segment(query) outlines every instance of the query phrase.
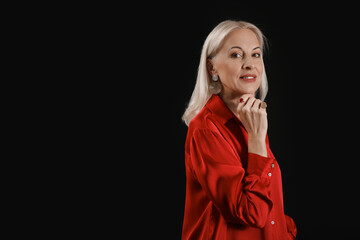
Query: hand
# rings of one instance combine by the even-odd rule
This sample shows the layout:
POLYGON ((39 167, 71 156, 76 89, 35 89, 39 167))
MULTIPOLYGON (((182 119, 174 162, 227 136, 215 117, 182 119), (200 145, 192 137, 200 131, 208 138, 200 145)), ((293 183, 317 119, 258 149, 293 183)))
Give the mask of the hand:
POLYGON ((261 108, 260 105, 263 102, 249 94, 247 94, 240 97, 243 99, 242 103, 240 99, 237 109, 238 117, 244 126, 247 132, 249 137, 254 138, 261 140, 265 140, 266 135, 268 126, 267 115, 266 108, 261 108))
POLYGON ((258 99, 249 94, 246 94, 242 96, 237 108, 238 117, 245 128, 248 134, 248 151, 251 152, 256 153, 260 155, 267 156, 266 144, 265 143, 266 135, 268 127, 267 113, 265 108, 261 108, 260 105, 262 102, 258 99))

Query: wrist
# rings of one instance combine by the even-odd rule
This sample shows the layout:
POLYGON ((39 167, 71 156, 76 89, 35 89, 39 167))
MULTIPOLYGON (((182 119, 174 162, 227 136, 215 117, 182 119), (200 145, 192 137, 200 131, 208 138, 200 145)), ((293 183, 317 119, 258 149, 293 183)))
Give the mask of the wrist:
POLYGON ((265 144, 266 136, 267 135, 263 136, 258 134, 254 135, 252 134, 248 134, 248 141, 255 142, 259 142, 257 143, 264 142, 265 144))
POLYGON ((257 154, 262 156, 267 157, 267 150, 266 145, 265 138, 261 139, 263 138, 256 137, 254 138, 249 136, 248 139, 248 152, 251 153, 257 154))

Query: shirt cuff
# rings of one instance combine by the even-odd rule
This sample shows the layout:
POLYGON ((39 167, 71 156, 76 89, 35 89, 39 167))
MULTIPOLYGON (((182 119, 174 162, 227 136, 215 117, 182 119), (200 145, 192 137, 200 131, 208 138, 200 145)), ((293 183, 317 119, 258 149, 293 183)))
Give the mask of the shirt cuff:
POLYGON ((273 169, 275 165, 275 160, 274 158, 264 157, 257 154, 252 153, 248 153, 247 176, 248 175, 256 175, 262 177, 271 177, 273 169))

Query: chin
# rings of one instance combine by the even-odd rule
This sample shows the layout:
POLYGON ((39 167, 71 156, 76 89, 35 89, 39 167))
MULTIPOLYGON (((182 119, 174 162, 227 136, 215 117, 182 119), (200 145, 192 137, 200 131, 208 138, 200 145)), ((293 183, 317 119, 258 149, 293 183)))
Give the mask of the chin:
POLYGON ((238 92, 242 94, 250 94, 255 95, 256 92, 258 88, 247 88, 245 89, 239 89, 239 90, 238 92))
POLYGON ((259 83, 254 83, 256 84, 252 83, 254 84, 243 85, 237 89, 241 90, 239 91, 241 92, 249 94, 255 94, 258 89, 259 89, 260 85, 259 83))

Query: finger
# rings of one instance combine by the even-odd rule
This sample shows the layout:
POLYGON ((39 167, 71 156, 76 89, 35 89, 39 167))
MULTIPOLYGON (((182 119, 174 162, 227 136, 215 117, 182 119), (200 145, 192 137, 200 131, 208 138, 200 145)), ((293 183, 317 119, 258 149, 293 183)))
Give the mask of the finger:
POLYGON ((252 95, 250 94, 244 94, 240 97, 239 102, 240 103, 244 103, 244 105, 251 96, 252 98, 252 95))
POLYGON ((257 99, 254 97, 249 97, 247 101, 245 103, 244 108, 249 108, 249 109, 253 107, 254 104, 257 99))
POLYGON ((267 107, 267 103, 266 102, 262 102, 260 106, 262 109, 266 109, 267 107))
POLYGON ((248 100, 252 95, 248 94, 245 94, 241 96, 239 100, 239 105, 238 103, 237 110, 238 112, 241 111, 242 108, 244 107, 248 100))
POLYGON ((266 113, 267 113, 266 108, 267 105, 266 102, 260 102, 259 107, 259 112, 266 113))
POLYGON ((261 100, 257 99, 256 99, 252 107, 253 109, 258 110, 260 109, 262 102, 261 100))

